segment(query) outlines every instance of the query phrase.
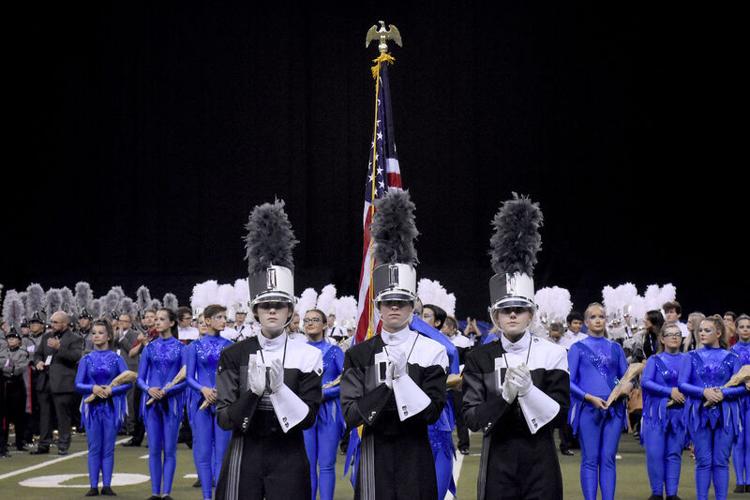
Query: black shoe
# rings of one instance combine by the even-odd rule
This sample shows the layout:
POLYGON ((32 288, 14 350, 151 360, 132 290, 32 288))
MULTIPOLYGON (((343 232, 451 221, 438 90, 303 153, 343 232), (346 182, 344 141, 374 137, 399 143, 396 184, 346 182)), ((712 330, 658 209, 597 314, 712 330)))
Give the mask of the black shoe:
POLYGON ((69 451, 67 450, 62 449, 58 450, 58 455, 62 456, 66 456, 69 455, 69 451))
POLYGON ((101 488, 101 495, 106 496, 116 496, 116 493, 108 486, 101 488))
POLYGON ((173 500, 173 498, 169 495, 163 496, 161 500, 173 500))
POLYGON ((738 484, 733 491, 735 493, 743 493, 748 490, 746 490, 746 485, 742 485, 738 484))
POLYGON ((0 450, 0 458, 9 458, 11 457, 10 453, 6 450, 0 450))
POLYGON ((146 500, 162 500, 162 498, 161 497, 156 495, 152 495, 146 500))
POLYGON ((84 496, 88 497, 97 496, 99 495, 99 493, 98 489, 94 488, 90 488, 86 494, 84 496))
POLYGON ((16 446, 16 450, 19 451, 28 451, 28 449, 25 444, 17 444, 16 446))
POLYGON ((679 496, 675 495, 671 495, 673 496, 668 496, 667 495, 666 500, 682 500, 679 496))
POLYGON ((467 448, 462 448, 458 450, 461 455, 468 455, 470 454, 470 450, 467 448))
POLYGON ((575 454, 574 452, 568 449, 560 449, 560 453, 563 455, 568 456, 574 456, 575 454))
POLYGON ((650 500, 664 500, 662 495, 659 495, 653 494, 647 499, 650 500))
POLYGON ((746 493, 750 493, 750 485, 745 485, 745 490, 744 490, 746 493))
POLYGON ((49 448, 47 447, 38 447, 37 449, 30 452, 31 455, 36 455, 49 454, 49 448))
POLYGON ((141 442, 135 441, 132 439, 122 444, 121 445, 121 446, 126 447, 139 447, 141 446, 141 442))
POLYGON ((199 488, 201 487, 201 483, 200 479, 198 479, 193 483, 192 487, 195 488, 199 488))

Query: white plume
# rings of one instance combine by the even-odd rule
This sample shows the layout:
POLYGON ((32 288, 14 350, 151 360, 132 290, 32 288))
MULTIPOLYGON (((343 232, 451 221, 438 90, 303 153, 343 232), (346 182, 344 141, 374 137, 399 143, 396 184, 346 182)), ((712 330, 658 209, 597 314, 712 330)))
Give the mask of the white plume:
POLYGON ((302 320, 306 312, 311 309, 314 309, 318 300, 318 295, 316 291, 312 288, 306 288, 302 293, 296 305, 295 310, 299 315, 302 320))
POLYGON ((338 299, 335 304, 336 324, 347 330, 356 328, 357 314, 357 300, 352 296, 345 296, 338 299))
POLYGON ((336 287, 332 284, 327 284, 322 290, 317 300, 317 308, 324 312, 327 316, 330 314, 334 313, 334 303, 336 299, 336 287))
POLYGON ((646 309, 647 311, 654 310, 661 310, 662 302, 660 302, 660 288, 658 284, 653 284, 648 286, 644 295, 646 309))
POLYGON ((455 316, 456 299, 454 294, 449 294, 445 288, 441 285, 439 281, 424 278, 419 280, 417 287, 417 294, 422 303, 435 305, 441 308, 446 312, 448 316, 455 316))
POLYGON ((221 305, 228 308, 232 307, 234 299, 235 292, 234 291, 234 286, 230 284, 224 284, 217 287, 216 296, 213 303, 221 305))
POLYGON ((235 312, 239 311, 242 312, 248 312, 249 308, 248 304, 250 300, 249 291, 249 287, 247 279, 237 279, 234 284, 234 300, 233 298, 235 312))
POLYGON ((676 300, 676 287, 671 283, 669 283, 664 285, 661 289, 659 294, 660 298, 661 305, 662 305, 668 302, 672 302, 676 300))
POLYGON ((540 318, 545 318, 548 324, 552 322, 559 322, 564 323, 573 306, 571 299, 570 292, 564 288, 555 286, 543 288, 537 291, 535 295, 534 300, 538 308, 537 316, 540 318))
POLYGON ((194 314, 199 315, 205 308, 216 300, 218 289, 218 284, 216 280, 209 280, 202 283, 196 284, 193 289, 190 301, 192 310, 194 314))

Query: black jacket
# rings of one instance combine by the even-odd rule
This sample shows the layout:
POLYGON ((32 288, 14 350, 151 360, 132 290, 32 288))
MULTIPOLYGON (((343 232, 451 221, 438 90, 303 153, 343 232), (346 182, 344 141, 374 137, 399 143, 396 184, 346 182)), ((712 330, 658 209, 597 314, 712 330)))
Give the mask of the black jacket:
POLYGON ((83 339, 69 329, 59 334, 51 331, 43 335, 39 346, 34 355, 34 362, 45 362, 48 356, 51 356, 51 362, 39 375, 36 380, 36 389, 39 391, 55 393, 70 393, 75 392, 75 379, 78 363, 83 353, 83 339), (57 351, 47 346, 47 340, 57 336, 60 340, 60 347, 57 351))

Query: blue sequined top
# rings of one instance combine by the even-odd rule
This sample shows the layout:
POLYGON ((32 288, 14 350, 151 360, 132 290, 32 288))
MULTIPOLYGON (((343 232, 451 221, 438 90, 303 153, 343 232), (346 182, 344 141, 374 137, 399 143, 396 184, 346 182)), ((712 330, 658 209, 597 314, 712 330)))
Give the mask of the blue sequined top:
POLYGON ((680 370, 686 355, 679 353, 672 354, 664 352, 651 356, 647 361, 641 379, 641 384, 643 392, 643 410, 642 415, 644 424, 660 428, 665 432, 670 428, 674 431, 681 431, 685 428, 682 420, 684 405, 675 403, 667 407, 671 397, 672 389, 678 386, 678 381, 680 370))
MULTIPOLYGON (((187 346, 184 351, 186 370, 187 383, 191 390, 188 396, 188 407, 194 410, 200 406, 204 399, 201 391, 202 387, 215 388, 216 382, 216 372, 220 356, 223 349, 234 343, 218 335, 206 335, 187 346)), ((214 412, 213 404, 209 409, 214 412)))
MULTIPOLYGON (((146 401, 151 398, 148 394, 148 389, 154 387, 162 389, 173 380, 183 365, 183 353, 184 345, 174 337, 164 339, 160 337, 150 342, 144 349, 140 359, 137 383, 139 388, 143 391, 142 400, 142 407, 143 411, 158 407, 158 404, 146 405, 146 401)), ((175 415, 182 412, 182 395, 187 383, 183 381, 166 390, 166 397, 159 402, 163 404, 169 402, 169 411, 175 415)))
POLYGON ((81 411, 85 425, 90 425, 90 421, 93 417, 112 416, 118 424, 122 423, 127 412, 125 393, 131 388, 131 384, 125 384, 112 387, 112 397, 104 399, 98 398, 91 403, 85 403, 85 398, 92 394, 95 385, 104 386, 108 385, 121 373, 127 370, 124 360, 114 352, 107 350, 95 350, 84 356, 79 363, 75 380, 76 391, 84 395, 81 405, 81 411))
MULTIPOLYGON (((744 342, 740 341, 732 347, 732 351, 736 353, 739 356, 741 365, 750 365, 750 342, 744 342)), ((750 424, 750 397, 746 396, 740 398, 740 403, 745 414, 746 421, 743 422, 743 428, 747 429, 750 424)))
POLYGON ((746 392, 743 384, 735 387, 721 388, 741 366, 739 357, 734 352, 718 347, 705 347, 688 353, 688 359, 683 363, 679 376, 679 389, 688 399, 685 406, 685 421, 687 426, 692 429, 707 426, 714 429, 721 425, 726 429, 731 429, 738 433, 740 426, 739 404, 737 398, 746 392), (725 399, 717 405, 704 407, 704 388, 720 387, 725 399))
MULTIPOLYGON (((322 385, 326 385, 334 380, 342 374, 343 370, 344 353, 338 346, 331 344, 324 339, 318 342, 308 341, 309 344, 321 350, 323 364, 322 385)), ((338 437, 342 437, 345 430, 345 424, 340 405, 340 383, 323 389, 323 401, 319 408, 317 419, 321 421, 334 422, 338 425, 339 429, 338 437)))
MULTIPOLYGON (((589 336, 573 344, 568 353, 568 359, 570 378, 571 405, 569 413, 569 422, 574 432, 578 432, 579 415, 584 407, 586 393, 606 400, 612 390, 626 372, 628 365, 623 349, 619 344, 602 337, 589 336)), ((622 419, 623 426, 626 426, 624 400, 621 398, 604 411, 612 418, 616 417, 622 419)))

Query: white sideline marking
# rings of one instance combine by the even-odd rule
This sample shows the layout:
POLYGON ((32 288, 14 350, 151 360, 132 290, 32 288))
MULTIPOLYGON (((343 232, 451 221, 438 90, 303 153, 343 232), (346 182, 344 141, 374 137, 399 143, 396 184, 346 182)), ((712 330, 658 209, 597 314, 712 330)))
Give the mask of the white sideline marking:
MULTIPOLYGON (((453 474, 454 481, 457 487, 459 481, 464 455, 459 453, 457 459, 454 461, 452 474, 453 474)), ((456 498, 450 492, 446 492, 445 500, 453 500, 456 498)))
MULTIPOLYGON (((88 474, 62 474, 46 476, 34 477, 19 482, 20 486, 36 488, 89 488, 88 478, 88 474), (60 484, 66 481, 81 478, 86 478, 85 483, 77 484, 60 484)), ((149 481, 150 477, 142 474, 114 473, 112 479, 111 486, 123 486, 139 484, 149 481)))
POLYGON ((147 453, 146 455, 140 456, 139 459, 148 459, 149 457, 149 456, 147 453))
MULTIPOLYGON (((51 460, 15 471, 0 475, 0 480, 2 480, 42 468, 71 459, 87 455, 89 450, 86 450, 51 460)), ((128 441, 131 438, 127 438, 115 442, 115 445, 128 441)))
POLYGON ((188 479, 197 479, 198 477, 198 475, 196 474, 185 474, 183 477, 183 478, 188 479))

